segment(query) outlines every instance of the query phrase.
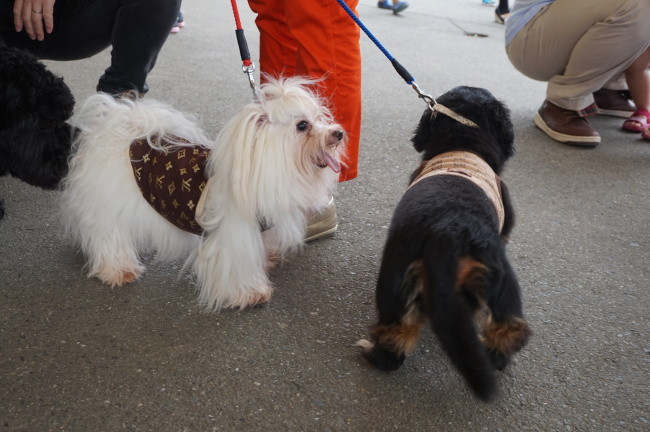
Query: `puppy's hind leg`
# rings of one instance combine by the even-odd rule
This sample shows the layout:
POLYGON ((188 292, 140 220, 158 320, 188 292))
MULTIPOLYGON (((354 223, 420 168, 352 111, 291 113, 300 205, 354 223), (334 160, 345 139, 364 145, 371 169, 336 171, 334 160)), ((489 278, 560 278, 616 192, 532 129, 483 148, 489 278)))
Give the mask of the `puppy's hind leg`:
POLYGON ((379 275, 376 292, 376 299, 379 317, 378 322, 370 327, 370 340, 361 340, 356 344, 364 349, 363 354, 366 359, 381 370, 388 371, 394 371, 400 368, 406 357, 414 351, 422 326, 427 319, 422 312, 423 290, 424 286, 422 278, 422 261, 409 262, 400 252, 387 243, 379 275))
POLYGON ((482 339, 494 366, 497 370, 502 370, 506 367, 513 355, 525 346, 531 334, 530 328, 523 316, 522 311, 519 284, 511 267, 504 254, 502 260, 504 270, 502 274, 496 275, 494 282, 493 289, 488 298, 488 306, 489 312, 482 326, 482 339))

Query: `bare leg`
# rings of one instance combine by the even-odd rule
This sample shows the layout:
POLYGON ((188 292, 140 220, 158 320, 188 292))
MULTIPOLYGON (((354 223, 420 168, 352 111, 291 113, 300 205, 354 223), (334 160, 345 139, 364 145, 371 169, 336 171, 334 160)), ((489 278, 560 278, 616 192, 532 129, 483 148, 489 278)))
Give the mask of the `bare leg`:
POLYGON ((633 100, 638 109, 650 110, 650 47, 639 56, 625 72, 625 77, 633 100))
POLYGON ((650 46, 637 58, 625 72, 625 76, 631 96, 637 108, 633 115, 623 123, 623 129, 639 132, 650 122, 650 46), (642 117, 647 118, 644 123, 642 117))

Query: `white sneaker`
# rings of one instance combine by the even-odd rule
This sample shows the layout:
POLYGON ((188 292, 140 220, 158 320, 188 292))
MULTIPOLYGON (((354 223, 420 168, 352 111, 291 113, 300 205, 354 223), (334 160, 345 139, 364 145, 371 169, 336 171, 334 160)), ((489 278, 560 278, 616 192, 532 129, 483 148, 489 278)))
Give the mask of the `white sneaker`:
POLYGON ((307 225, 307 230, 305 236, 305 241, 308 242, 327 237, 333 236, 336 232, 338 226, 337 221, 336 206, 332 197, 327 207, 317 213, 308 220, 307 225))

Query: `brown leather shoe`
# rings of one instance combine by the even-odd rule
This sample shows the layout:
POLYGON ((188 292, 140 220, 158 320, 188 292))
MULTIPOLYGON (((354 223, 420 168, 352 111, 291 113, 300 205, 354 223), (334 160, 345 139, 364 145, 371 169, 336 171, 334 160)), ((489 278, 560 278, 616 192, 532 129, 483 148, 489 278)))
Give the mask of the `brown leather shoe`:
POLYGON ((601 89, 593 93, 595 102, 598 107, 598 114, 627 118, 636 110, 636 106, 630 99, 630 93, 626 90, 619 90, 601 89))
POLYGON ((535 125, 543 131, 550 137, 555 140, 567 144, 585 147, 595 147, 600 141, 600 136, 598 132, 590 126, 586 118, 578 116, 577 112, 561 108, 545 100, 541 107, 535 115, 534 120, 535 125))

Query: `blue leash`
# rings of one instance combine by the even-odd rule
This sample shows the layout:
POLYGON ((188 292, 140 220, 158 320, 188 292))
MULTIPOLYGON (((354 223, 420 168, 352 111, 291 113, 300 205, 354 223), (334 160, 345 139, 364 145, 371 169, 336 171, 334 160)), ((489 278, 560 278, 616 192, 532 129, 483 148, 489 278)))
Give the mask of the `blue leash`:
POLYGON ((389 60, 397 72, 404 80, 408 84, 412 86, 420 98, 424 99, 427 104, 431 107, 436 103, 435 99, 428 94, 422 92, 416 83, 414 77, 409 73, 407 69, 400 64, 367 28, 343 0, 336 0, 339 4, 375 44, 384 54, 389 60))

